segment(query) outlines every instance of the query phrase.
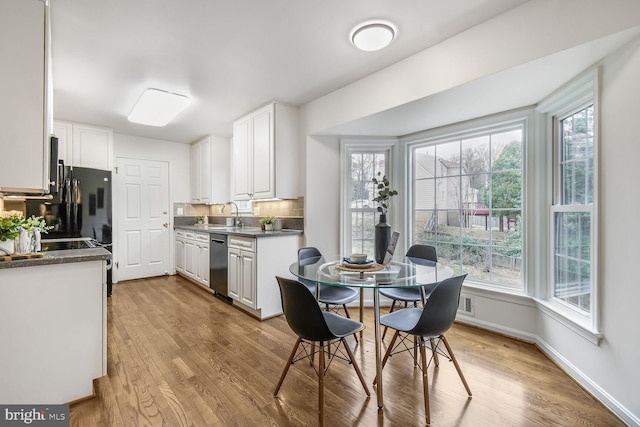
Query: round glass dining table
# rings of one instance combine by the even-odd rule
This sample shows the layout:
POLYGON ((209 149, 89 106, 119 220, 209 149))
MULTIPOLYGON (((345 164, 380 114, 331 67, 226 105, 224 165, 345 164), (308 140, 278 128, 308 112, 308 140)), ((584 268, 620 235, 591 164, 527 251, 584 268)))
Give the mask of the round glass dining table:
MULTIPOLYGON (((373 262, 366 264, 351 264, 345 259, 336 256, 332 258, 316 257, 305 259, 290 265, 289 272, 298 278, 324 285, 349 287, 364 289, 369 288, 373 289, 376 374, 378 379, 376 388, 378 408, 383 408, 383 385, 382 378, 381 349, 379 289, 384 288, 433 287, 439 282, 454 275, 453 269, 443 264, 419 258, 406 257, 397 260, 393 260, 385 266, 373 262)), ((363 302, 361 292, 361 310, 363 302)))

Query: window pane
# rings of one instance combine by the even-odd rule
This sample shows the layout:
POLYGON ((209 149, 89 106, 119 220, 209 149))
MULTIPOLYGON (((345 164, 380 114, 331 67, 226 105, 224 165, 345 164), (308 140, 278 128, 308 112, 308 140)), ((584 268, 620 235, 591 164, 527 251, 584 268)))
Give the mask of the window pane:
POLYGON ((436 176, 440 177, 443 176, 450 176, 460 174, 460 141, 455 141, 436 145, 436 159, 435 166, 436 176))
POLYGON ((436 179, 422 179, 414 181, 414 205, 416 210, 435 209, 436 193, 436 179))
POLYGON ((560 203, 565 205, 576 204, 593 204, 593 178, 594 134, 594 107, 592 105, 560 121, 561 134, 560 165, 560 180, 561 198, 560 203))
POLYGON ((416 180, 427 178, 432 178, 436 176, 435 169, 436 156, 435 155, 435 146, 417 148, 414 152, 414 175, 416 180))
POLYGON ((589 312, 590 308, 591 282, 591 261, 590 257, 591 251, 591 212, 556 212, 554 216, 555 230, 555 252, 554 256, 555 278, 554 296, 583 311, 589 312))
POLYGON ((462 140, 461 155, 461 162, 463 173, 468 174, 488 173, 490 166, 490 137, 486 135, 484 136, 462 140))
POLYGON ((454 176, 456 177, 441 178, 436 181, 436 193, 437 197, 436 202, 436 207, 439 209, 460 209, 460 176, 454 176))

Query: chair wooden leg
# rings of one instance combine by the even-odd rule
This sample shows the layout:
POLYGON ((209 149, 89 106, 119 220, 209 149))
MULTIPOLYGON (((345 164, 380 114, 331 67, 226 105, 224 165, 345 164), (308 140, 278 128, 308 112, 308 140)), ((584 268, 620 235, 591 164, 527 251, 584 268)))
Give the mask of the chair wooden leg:
MULTIPOLYGON (((384 368, 392 350, 395 343, 399 335, 399 331, 396 330, 388 347, 384 357, 382 361, 382 368, 384 368)), ((373 384, 377 384, 377 379, 378 381, 377 375, 374 379, 373 384)))
MULTIPOLYGON (((389 313, 393 312, 396 302, 396 300, 392 300, 392 305, 391 305, 389 313)), ((384 340, 387 330, 387 326, 385 326, 383 331, 382 338, 380 339, 384 340)))
POLYGON ((319 382, 319 395, 318 399, 319 417, 319 425, 322 426, 323 424, 323 414, 324 386, 324 382, 325 360, 325 347, 323 342, 320 342, 319 368, 318 370, 319 382))
POLYGON ((421 336, 419 339, 420 346, 420 350, 422 366, 423 386, 424 400, 425 416, 427 425, 430 425, 430 405, 429 400, 428 377, 428 373, 427 369, 428 367, 426 357, 426 350, 424 340, 421 336))
POLYGON ((419 347, 418 337, 414 335, 413 340, 413 354, 414 364, 414 368, 418 366, 417 352, 417 348, 419 347))
POLYGON ((370 393, 363 376, 358 365, 350 348, 348 344, 344 339, 344 338, 339 339, 345 348, 351 362, 367 395, 368 396, 370 396, 370 393))
POLYGON ((469 396, 472 396, 472 393, 463 374, 455 356, 449 344, 444 335, 439 336, 444 343, 449 354, 460 377, 467 392, 469 396))
POLYGON ((432 338, 430 338, 430 343, 432 351, 435 366, 438 367, 439 367, 439 362, 438 355, 436 349, 435 340, 432 338))
POLYGON ((301 342, 301 338, 298 338, 288 359, 275 390, 273 395, 276 397, 282 384, 286 376, 294 358, 298 348, 301 342))
MULTIPOLYGON (((349 318, 351 318, 350 317, 346 304, 343 304, 343 308, 345 312, 346 317, 349 318)), ((353 335, 356 343, 359 343, 358 337, 356 332, 353 335)))

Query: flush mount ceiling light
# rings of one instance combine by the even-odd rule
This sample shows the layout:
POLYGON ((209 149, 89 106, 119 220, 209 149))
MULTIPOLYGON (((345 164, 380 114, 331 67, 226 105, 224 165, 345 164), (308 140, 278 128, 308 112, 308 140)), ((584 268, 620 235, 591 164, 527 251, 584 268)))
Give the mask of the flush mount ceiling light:
POLYGON ((381 21, 368 21, 355 27, 351 33, 351 41, 353 45, 362 50, 367 51, 374 51, 379 50, 387 46, 395 38, 396 32, 395 26, 389 22, 381 21))
POLYGON ((189 105, 190 99, 185 96, 157 89, 150 88, 145 91, 139 99, 129 115, 127 119, 131 122, 145 125, 162 127, 167 124, 189 105))

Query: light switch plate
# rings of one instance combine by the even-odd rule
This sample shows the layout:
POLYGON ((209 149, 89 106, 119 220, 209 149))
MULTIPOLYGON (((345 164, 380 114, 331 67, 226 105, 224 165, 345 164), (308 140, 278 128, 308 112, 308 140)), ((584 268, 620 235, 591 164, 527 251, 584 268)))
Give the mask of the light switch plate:
POLYGON ((182 207, 178 207, 176 211, 176 214, 179 215, 183 215, 184 211, 182 207))

